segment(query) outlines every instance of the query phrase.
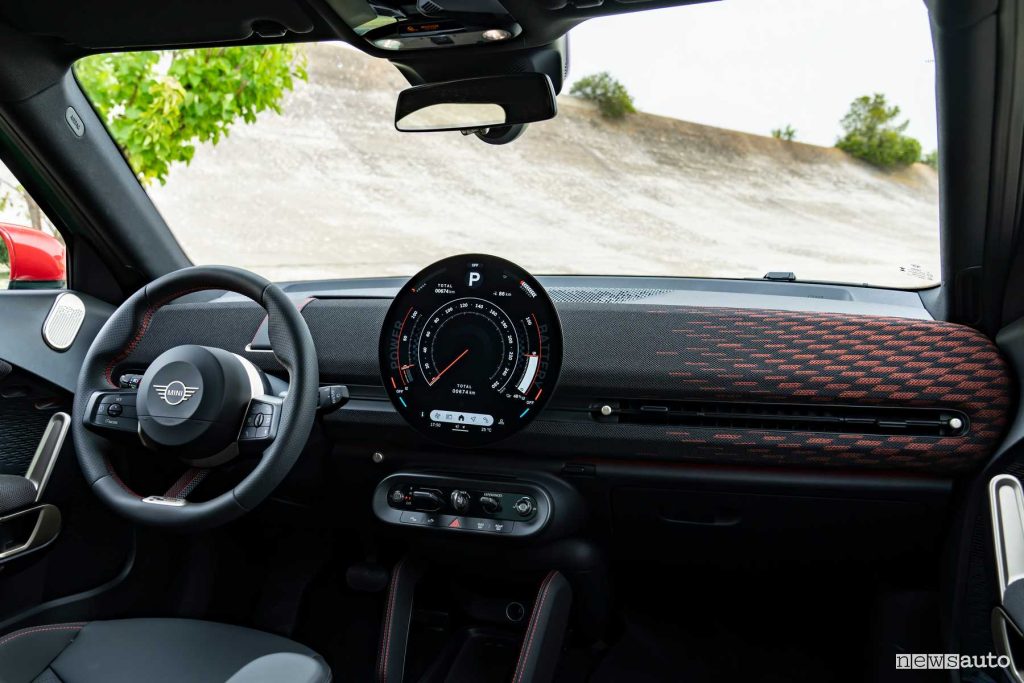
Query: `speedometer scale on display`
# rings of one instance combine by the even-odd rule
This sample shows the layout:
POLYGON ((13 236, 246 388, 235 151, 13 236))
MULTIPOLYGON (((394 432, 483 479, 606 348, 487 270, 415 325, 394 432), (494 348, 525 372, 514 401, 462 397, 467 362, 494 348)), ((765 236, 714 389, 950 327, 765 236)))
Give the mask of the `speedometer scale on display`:
POLYGON ((520 429, 533 419, 550 396, 561 368, 562 344, 561 330, 554 306, 539 282, 517 265, 496 257, 476 254, 451 257, 429 266, 412 278, 396 297, 387 314, 380 341, 380 362, 383 382, 394 405, 413 427, 438 441, 451 445, 474 446, 496 441, 520 429))

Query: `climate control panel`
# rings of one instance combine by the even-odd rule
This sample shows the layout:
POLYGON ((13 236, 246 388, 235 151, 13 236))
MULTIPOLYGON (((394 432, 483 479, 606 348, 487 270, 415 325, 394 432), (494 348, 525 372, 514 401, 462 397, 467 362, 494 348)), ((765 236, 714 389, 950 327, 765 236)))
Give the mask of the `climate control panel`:
POLYGON ((420 527, 456 533, 475 533, 505 536, 528 536, 536 533, 544 527, 551 513, 550 497, 545 490, 533 483, 473 480, 425 474, 396 474, 387 478, 377 487, 374 497, 374 512, 384 522, 411 527, 420 527))

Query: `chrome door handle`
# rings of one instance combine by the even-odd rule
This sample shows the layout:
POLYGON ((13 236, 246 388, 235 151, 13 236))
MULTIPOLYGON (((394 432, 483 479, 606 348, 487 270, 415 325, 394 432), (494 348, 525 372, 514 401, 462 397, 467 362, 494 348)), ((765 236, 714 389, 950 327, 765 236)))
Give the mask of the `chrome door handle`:
POLYGON ((34 506, 0 517, 0 564, 6 561, 43 548, 54 541, 61 529, 61 514, 56 506, 48 504, 39 504, 62 448, 71 423, 70 415, 59 411, 52 416, 43 434, 25 477, 34 489, 34 502, 34 506))
POLYGON ((0 563, 45 547, 55 540, 61 528, 61 514, 54 505, 42 504, 0 518, 0 541, 4 540, 8 530, 12 530, 10 536, 0 549, 0 563))
POLYGON ((1000 606, 993 610, 992 619, 993 635, 999 654, 1009 656, 1010 662, 1007 672, 1019 683, 1024 683, 1024 671, 1014 657, 1015 648, 1011 647, 1010 641, 1020 642, 1024 622, 1024 488, 1015 476, 1003 474, 990 479, 989 496, 997 571, 1000 606))
POLYGON ((40 501, 54 467, 62 448, 71 423, 71 418, 66 412, 56 412, 49 421, 25 476, 35 486, 36 492, 35 502, 40 501))

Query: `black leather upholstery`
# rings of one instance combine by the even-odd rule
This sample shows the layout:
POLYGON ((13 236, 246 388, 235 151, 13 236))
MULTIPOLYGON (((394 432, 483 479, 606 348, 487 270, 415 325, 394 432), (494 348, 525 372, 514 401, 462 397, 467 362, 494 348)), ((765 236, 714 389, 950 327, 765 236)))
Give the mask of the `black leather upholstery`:
POLYGON ((0 474, 0 514, 27 506, 35 501, 36 489, 32 482, 21 476, 0 474))
POLYGON ((421 570, 416 563, 408 558, 403 558, 393 569, 387 597, 387 601, 383 619, 376 671, 376 680, 380 683, 401 683, 404 679, 404 671, 415 589, 421 575, 421 570))
POLYGON ((325 680, 323 667, 321 661, 306 656, 293 653, 276 653, 261 657, 251 662, 233 675, 226 683, 281 683, 286 681, 290 683, 320 683, 325 680))
POLYGON ((49 625, 29 628, 0 637, 0 683, 31 683, 35 681, 60 681, 64 683, 123 683, 143 681, 147 683, 226 683, 253 683, 275 680, 303 683, 327 683, 331 678, 330 669, 316 653, 304 646, 279 636, 225 624, 183 619, 132 619, 49 625))
POLYGON ((521 648, 512 683, 547 683, 554 679, 555 668, 559 659, 572 601, 572 589, 567 579, 559 571, 551 571, 542 583, 535 601, 521 648))

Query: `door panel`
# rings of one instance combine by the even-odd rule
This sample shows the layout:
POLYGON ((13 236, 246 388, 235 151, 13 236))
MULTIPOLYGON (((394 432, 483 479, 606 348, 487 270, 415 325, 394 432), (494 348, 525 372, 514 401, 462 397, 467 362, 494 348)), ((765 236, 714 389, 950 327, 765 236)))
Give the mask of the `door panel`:
POLYGON ((0 291, 0 319, 3 323, 0 333, 0 358, 8 364, 68 392, 74 391, 83 358, 97 332, 113 311, 110 305, 83 294, 73 293, 84 303, 84 316, 80 329, 66 349, 58 351, 48 345, 43 336, 44 327, 57 299, 65 292, 58 290, 26 290, 22 291, 0 291))
POLYGON ((22 371, 14 369, 10 364, 0 360, 0 474, 25 475, 49 420, 66 402, 67 393, 22 371))
MULTIPOLYGON (((118 582, 132 562, 134 542, 132 526, 105 508, 87 486, 78 467, 72 441, 65 437, 45 488, 36 503, 55 506, 59 512, 60 531, 53 542, 35 550, 0 559, 0 627, 15 625, 45 605, 57 605, 57 614, 78 614, 95 588, 118 582)), ((26 476, 52 417, 59 412, 69 413, 81 359, 112 308, 83 295, 86 311, 81 328, 66 350, 59 351, 44 340, 44 325, 62 291, 0 291, 0 475, 26 476)), ((8 522, 6 532, 0 529, 0 541, 7 535, 8 551, 23 532, 8 522)))

